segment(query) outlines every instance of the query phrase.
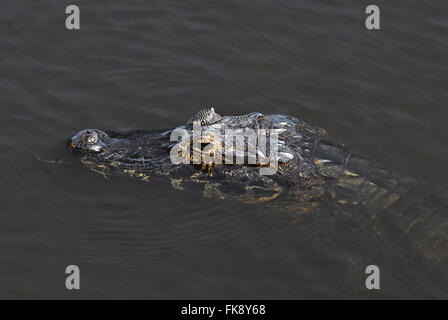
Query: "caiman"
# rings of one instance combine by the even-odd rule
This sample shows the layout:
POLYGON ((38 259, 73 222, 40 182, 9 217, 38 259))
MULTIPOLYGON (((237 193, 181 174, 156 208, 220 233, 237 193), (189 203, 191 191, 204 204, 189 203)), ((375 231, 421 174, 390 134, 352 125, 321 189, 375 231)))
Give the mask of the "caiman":
MULTIPOLYGON (((120 132, 93 129, 83 130, 69 138, 69 146, 79 157, 82 164, 103 174, 122 173, 147 181, 154 176, 166 176, 175 188, 182 190, 194 190, 204 196, 219 199, 236 199, 249 203, 259 203, 291 214, 292 222, 303 226, 314 235, 330 236, 337 234, 337 240, 347 247, 360 248, 359 242, 367 242, 361 246, 369 250, 382 245, 378 255, 402 256, 402 261, 422 268, 431 282, 447 284, 448 260, 448 200, 444 193, 428 184, 419 183, 409 178, 402 177, 371 160, 358 154, 335 140, 323 129, 309 122, 291 116, 262 114, 257 112, 239 116, 221 116, 212 108, 199 111, 193 118, 177 128, 160 130, 140 130, 120 132), (268 135, 265 150, 249 153, 250 147, 261 147, 260 141, 247 138, 238 144, 234 140, 224 141, 219 135, 225 136, 226 130, 232 130, 233 134, 244 136, 249 129, 256 133, 276 133, 275 139, 268 135), (224 155, 233 154, 229 159, 224 155)), ((447 292, 443 284, 440 295, 446 297, 447 292)))

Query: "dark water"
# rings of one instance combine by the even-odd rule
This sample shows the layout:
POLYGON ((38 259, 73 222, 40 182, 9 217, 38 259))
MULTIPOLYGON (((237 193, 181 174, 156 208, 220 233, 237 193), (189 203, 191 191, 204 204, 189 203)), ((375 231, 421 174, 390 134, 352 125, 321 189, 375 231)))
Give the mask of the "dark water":
POLYGON ((76 131, 87 127, 114 129, 177 127, 204 105, 215 105, 221 114, 241 114, 253 111, 288 114, 316 122, 343 143, 406 176, 448 188, 447 152, 448 42, 448 1, 375 1, 381 10, 381 31, 367 31, 364 25, 366 1, 201 1, 75 1, 81 10, 81 31, 65 30, 65 2, 3 0, 0 6, 0 131, 1 188, 0 241, 0 298, 266 298, 282 299, 315 298, 412 298, 436 296, 431 287, 415 285, 413 277, 401 278, 396 274, 386 274, 379 292, 366 291, 350 269, 349 253, 329 239, 309 240, 279 214, 266 207, 206 199, 194 194, 174 190, 166 183, 156 180, 148 184, 123 177, 114 177, 108 180, 73 163, 51 164, 36 159, 72 161, 64 146, 65 139, 76 131), (76 263, 81 269, 81 290, 75 293, 65 290, 65 266, 76 263))

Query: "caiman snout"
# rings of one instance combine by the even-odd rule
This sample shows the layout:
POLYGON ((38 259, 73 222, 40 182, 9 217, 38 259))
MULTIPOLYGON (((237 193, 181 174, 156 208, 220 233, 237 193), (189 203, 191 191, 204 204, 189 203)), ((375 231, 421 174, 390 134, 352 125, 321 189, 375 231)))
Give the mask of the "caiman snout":
POLYGON ((104 132, 100 130, 92 129, 86 129, 88 130, 83 130, 79 132, 70 138, 68 142, 70 148, 76 151, 83 153, 91 152, 96 153, 101 153, 107 150, 107 147, 110 142, 109 136, 104 132))

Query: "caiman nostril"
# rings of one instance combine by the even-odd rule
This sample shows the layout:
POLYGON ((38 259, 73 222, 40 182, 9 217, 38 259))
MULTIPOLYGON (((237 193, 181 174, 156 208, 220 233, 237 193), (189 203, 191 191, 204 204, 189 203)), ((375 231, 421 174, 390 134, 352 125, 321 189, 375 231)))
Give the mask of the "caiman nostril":
POLYGON ((99 136, 97 132, 88 130, 84 132, 83 137, 84 141, 88 143, 89 144, 94 144, 98 142, 99 138, 99 136))
POLYGON ((98 135, 92 135, 87 138, 87 143, 92 144, 97 143, 98 141, 98 135))

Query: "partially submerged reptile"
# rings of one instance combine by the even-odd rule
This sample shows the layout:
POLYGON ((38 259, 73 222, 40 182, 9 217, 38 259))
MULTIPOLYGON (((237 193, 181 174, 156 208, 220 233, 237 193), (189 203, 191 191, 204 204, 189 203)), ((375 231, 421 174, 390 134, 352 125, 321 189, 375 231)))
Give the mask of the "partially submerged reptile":
MULTIPOLYGON (((241 116, 221 116, 211 108, 202 110, 189 121, 178 128, 165 130, 140 130, 124 132, 115 132, 92 129, 81 131, 69 139, 70 148, 78 155, 83 164, 104 174, 119 172, 146 180, 153 176, 167 176, 175 188, 183 190, 201 190, 202 195, 222 199, 237 199, 247 202, 264 203, 282 211, 292 213, 295 222, 321 234, 329 234, 343 230, 348 244, 357 239, 351 239, 350 234, 372 233, 377 241, 408 249, 404 254, 417 261, 423 257, 424 265, 443 271, 448 264, 448 226, 447 199, 442 192, 432 192, 428 186, 400 176, 378 164, 352 151, 329 136, 326 131, 311 123, 286 115, 266 115, 256 112, 241 116), (226 143, 216 137, 228 130, 244 136, 249 129, 258 134, 262 132, 277 133, 277 139, 268 138, 265 152, 257 152, 255 156, 249 152, 252 146, 261 147, 258 141, 247 139, 242 144, 226 143), (227 163, 224 156, 225 152, 236 153, 227 163), (270 174, 261 174, 260 169, 273 169, 270 174), (201 125, 199 133, 194 131, 196 125, 201 125), (275 161, 266 162, 274 153, 275 161), (178 131, 183 132, 184 136, 174 134, 178 131)), ((444 271, 437 275, 446 280, 444 271)))

